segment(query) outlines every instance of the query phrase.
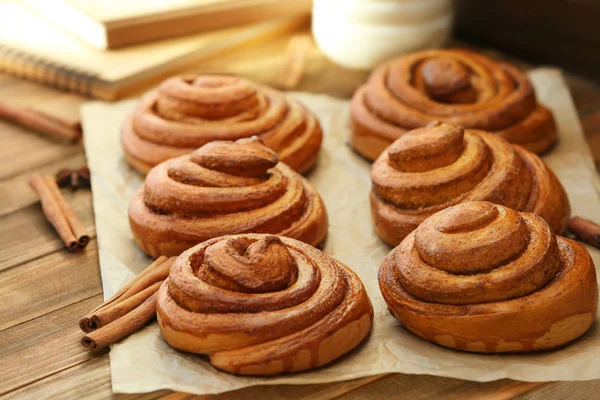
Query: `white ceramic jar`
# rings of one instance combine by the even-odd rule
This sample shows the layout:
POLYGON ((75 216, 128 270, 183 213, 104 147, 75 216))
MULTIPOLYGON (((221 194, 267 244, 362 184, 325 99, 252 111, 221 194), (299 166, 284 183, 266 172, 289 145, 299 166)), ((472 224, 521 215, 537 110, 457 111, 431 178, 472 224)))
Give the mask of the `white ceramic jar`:
POLYGON ((370 69, 385 60, 397 55, 426 48, 439 47, 445 42, 451 33, 453 14, 453 0, 313 0, 312 28, 314 37, 321 51, 332 61, 345 67, 357 69, 370 69))

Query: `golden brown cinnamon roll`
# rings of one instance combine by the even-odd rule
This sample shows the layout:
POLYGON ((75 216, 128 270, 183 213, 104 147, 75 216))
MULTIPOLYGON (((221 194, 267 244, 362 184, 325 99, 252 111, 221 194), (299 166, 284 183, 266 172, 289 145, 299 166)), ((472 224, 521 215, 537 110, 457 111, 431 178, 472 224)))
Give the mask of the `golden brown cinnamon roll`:
POLYGON ((357 90, 351 102, 351 113, 353 126, 351 142, 355 150, 372 161, 392 142, 410 130, 424 126, 433 121, 438 120, 459 124, 467 128, 484 130, 496 133, 512 143, 518 144, 535 153, 540 153, 549 149, 557 141, 557 129, 552 113, 537 102, 532 84, 524 74, 514 67, 465 50, 442 49, 424 51, 410 54, 391 60, 380 67, 372 74, 367 83, 357 90))
POLYGON ((155 258, 161 255, 174 256, 191 247, 208 239, 228 234, 252 232, 278 234, 295 238, 315 246, 321 244, 326 236, 328 224, 324 203, 318 194, 306 180, 283 163, 278 162, 278 155, 255 137, 234 142, 217 141, 206 144, 191 154, 168 160, 155 167, 148 173, 143 187, 133 199, 129 209, 130 226, 137 242, 143 251, 155 258))
POLYGON ((281 161, 302 174, 315 164, 322 140, 322 132, 318 121, 314 115, 301 105, 273 89, 261 86, 240 77, 211 75, 176 76, 166 80, 156 89, 146 94, 125 122, 122 129, 122 141, 127 159, 131 165, 145 174, 154 166, 170 158, 188 154, 204 144, 217 140, 234 140, 258 135, 266 145, 277 152, 281 161))
POLYGON ((587 331, 596 317, 598 302, 598 289, 594 264, 587 250, 579 243, 553 234, 547 223, 534 214, 517 212, 505 207, 486 202, 470 202, 448 208, 435 214, 426 220, 384 259, 379 271, 379 286, 391 312, 406 328, 429 341, 445 346, 467 351, 489 353, 538 351, 560 347, 574 340, 587 331))
POLYGON ((192 248, 180 255, 173 265, 168 279, 159 289, 157 301, 157 315, 162 335, 172 347, 184 351, 209 355, 211 364, 222 370, 239 375, 270 375, 302 371, 324 365, 340 357, 358 345, 368 334, 372 326, 373 309, 362 283, 356 274, 343 264, 323 254, 320 250, 293 239, 271 235, 249 234, 222 237, 207 241, 192 248))
POLYGON ((544 218, 555 233, 563 232, 570 214, 570 205, 564 189, 554 174, 538 156, 518 146, 513 146, 499 136, 476 130, 465 130, 457 125, 435 122, 425 127, 408 132, 386 149, 371 167, 372 190, 370 196, 373 220, 379 236, 390 245, 396 246, 426 218, 436 212, 449 206, 468 201, 484 200, 503 205, 519 211, 532 212, 544 218))

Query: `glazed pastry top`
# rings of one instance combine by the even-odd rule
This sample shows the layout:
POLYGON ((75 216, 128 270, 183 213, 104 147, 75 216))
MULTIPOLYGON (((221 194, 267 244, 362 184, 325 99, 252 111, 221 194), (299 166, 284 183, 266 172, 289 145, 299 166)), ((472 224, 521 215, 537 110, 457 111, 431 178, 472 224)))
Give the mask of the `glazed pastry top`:
POLYGON ((545 221, 534 214, 518 212, 506 207, 486 202, 468 202, 440 211, 427 219, 386 257, 379 270, 379 282, 382 293, 391 311, 409 330, 426 339, 448 347, 477 352, 522 352, 550 349, 564 345, 584 333, 594 320, 597 312, 598 292, 594 265, 585 248, 578 243, 555 235, 545 221))
MULTIPOLYGON (((424 126, 433 121, 439 120, 456 124, 471 129, 480 129, 498 134, 512 143, 519 144, 535 153, 546 151, 555 143, 557 135, 554 118, 548 109, 538 104, 533 87, 529 79, 515 67, 494 61, 482 55, 464 50, 443 49, 418 52, 399 57, 384 64, 373 73, 366 84, 359 89, 352 100, 352 114, 356 136, 375 136, 381 140, 390 142, 400 137, 404 132, 424 126)), ((362 153, 369 150, 359 146, 358 151, 362 153)))
POLYGON ((425 127, 408 132, 389 146, 374 163, 371 170, 372 187, 371 202, 377 225, 378 217, 383 225, 407 230, 391 244, 396 245, 426 217, 449 206, 468 201, 483 200, 501 204, 520 211, 533 212, 543 217, 555 232, 560 233, 565 229, 570 210, 566 193, 553 173, 536 155, 509 143, 495 135, 478 130, 466 130, 459 126, 447 123, 434 122, 425 127))
POLYGON ((360 280, 349 268, 313 247, 289 238, 267 235, 250 234, 220 237, 203 243, 183 253, 175 262, 168 280, 160 290, 157 307, 162 332, 169 344, 178 349, 210 355, 211 363, 221 369, 238 374, 254 374, 267 375, 314 368, 342 355, 358 344, 370 330, 373 314, 372 307, 360 280))
POLYGON ((168 160, 155 167, 148 173, 143 187, 134 198, 130 207, 130 224, 136 239, 144 251, 155 257, 162 255, 177 255, 191 246, 208 239, 229 234, 248 232, 282 234, 317 245, 324 241, 327 230, 327 216, 323 202, 318 194, 304 178, 279 161, 276 153, 264 145, 257 137, 232 142, 216 141, 206 144, 189 155, 168 160))
POLYGON ((304 172, 314 164, 321 145, 322 136, 320 126, 315 116, 298 103, 288 98, 281 93, 239 77, 212 75, 170 77, 156 89, 148 93, 125 122, 122 133, 122 139, 126 154, 135 166, 146 165, 145 172, 155 165, 167 159, 189 153, 211 141, 239 139, 259 135, 266 145, 277 152, 281 160, 299 172, 304 172))

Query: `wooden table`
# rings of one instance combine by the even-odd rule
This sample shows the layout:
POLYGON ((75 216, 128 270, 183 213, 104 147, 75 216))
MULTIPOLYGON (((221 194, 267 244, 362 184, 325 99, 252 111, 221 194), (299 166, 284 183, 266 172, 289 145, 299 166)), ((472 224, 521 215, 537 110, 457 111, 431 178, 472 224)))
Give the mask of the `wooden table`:
MULTIPOLYGON (((194 396, 165 391, 136 395, 114 395, 111 391, 108 351, 88 352, 78 343, 82 336, 77 323, 81 316, 103 301, 91 194, 89 190, 63 191, 91 234, 92 240, 84 253, 69 254, 43 215, 37 198, 27 185, 28 177, 33 173, 52 174, 61 168, 78 167, 86 163, 82 145, 60 143, 10 122, 0 121, 0 303, 0 400, 12 398, 108 398, 112 396, 130 399, 186 399, 194 396)), ((347 399, 377 399, 382 398, 413 399, 465 399, 472 398, 505 399, 511 398, 528 399, 597 398, 600 394, 600 381, 552 383, 526 383, 507 380, 480 383, 428 376, 393 374, 337 383, 306 386, 284 386, 251 388, 207 398, 230 399, 296 398, 325 399, 340 397, 347 399)), ((285 43, 274 43, 272 48, 254 47, 191 67, 209 71, 226 71, 243 74, 264 82, 273 82, 285 61, 284 53, 285 43)), ((313 48, 308 54, 305 74, 297 90, 324 93, 347 98, 366 77, 366 73, 348 71, 329 63, 313 48)), ((600 87, 593 83, 567 74, 567 79, 597 165, 600 165, 600 87)), ((65 95, 37 88, 33 85, 0 75, 0 100, 18 100, 33 93, 44 92, 34 100, 43 103, 45 108, 60 108, 60 113, 77 120, 77 105, 85 100, 72 96, 65 102, 65 95), (59 99, 60 107, 52 103, 55 97, 59 99)), ((527 64, 512 59, 526 69, 527 64)))

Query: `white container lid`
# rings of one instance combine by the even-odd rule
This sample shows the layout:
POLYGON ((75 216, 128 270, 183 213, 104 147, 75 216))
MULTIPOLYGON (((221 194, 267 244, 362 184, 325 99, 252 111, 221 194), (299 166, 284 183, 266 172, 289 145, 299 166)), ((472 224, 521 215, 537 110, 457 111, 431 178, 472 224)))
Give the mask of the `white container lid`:
POLYGON ((452 0, 314 0, 313 11, 313 33, 317 44, 326 56, 334 62, 346 67, 356 69, 371 69, 385 60, 400 54, 426 48, 439 47, 447 40, 452 28, 453 6, 452 0))

